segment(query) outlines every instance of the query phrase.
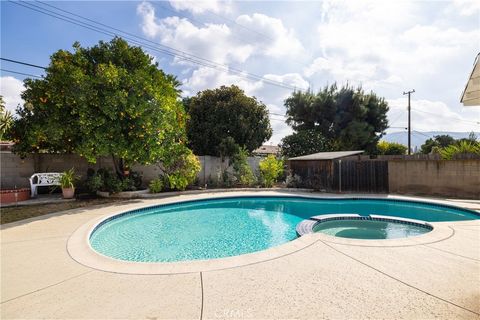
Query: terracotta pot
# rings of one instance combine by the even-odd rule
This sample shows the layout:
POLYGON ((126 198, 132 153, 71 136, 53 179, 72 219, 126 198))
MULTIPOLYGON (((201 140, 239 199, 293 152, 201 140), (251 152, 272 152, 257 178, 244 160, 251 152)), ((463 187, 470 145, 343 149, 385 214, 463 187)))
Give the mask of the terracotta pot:
POLYGON ((75 189, 76 188, 62 188, 62 192, 64 200, 65 199, 72 199, 74 197, 75 189))

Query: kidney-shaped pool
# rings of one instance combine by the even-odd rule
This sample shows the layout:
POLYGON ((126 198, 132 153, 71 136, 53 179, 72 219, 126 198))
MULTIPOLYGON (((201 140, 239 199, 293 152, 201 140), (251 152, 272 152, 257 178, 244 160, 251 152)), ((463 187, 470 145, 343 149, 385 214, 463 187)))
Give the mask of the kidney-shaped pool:
POLYGON ((303 220, 315 215, 351 213, 362 215, 383 215, 432 222, 469 220, 480 219, 479 215, 474 211, 438 204, 398 200, 374 199, 325 199, 301 197, 237 197, 190 201, 144 208, 122 213, 108 218, 99 223, 90 234, 90 246, 99 253, 116 259, 140 262, 166 262, 220 258, 255 252, 282 244, 297 238, 296 225, 303 220))

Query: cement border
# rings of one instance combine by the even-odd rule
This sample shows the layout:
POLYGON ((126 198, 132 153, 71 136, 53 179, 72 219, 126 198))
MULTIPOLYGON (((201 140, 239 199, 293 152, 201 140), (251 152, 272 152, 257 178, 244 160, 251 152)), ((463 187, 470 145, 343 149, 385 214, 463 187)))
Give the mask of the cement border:
MULTIPOLYGON (((383 247, 420 245, 437 242, 450 238, 455 232, 444 223, 430 223, 435 228, 430 232, 419 236, 400 239, 374 240, 366 240, 339 238, 326 235, 320 233, 305 235, 282 245, 265 250, 237 256, 215 259, 165 263, 152 263, 123 261, 102 255, 92 249, 89 240, 90 234, 99 223, 111 217, 125 212, 157 205, 215 198, 228 198, 234 196, 293 196, 300 196, 319 199, 332 198, 332 195, 328 195, 299 192, 265 191, 260 190, 256 191, 247 191, 235 193, 214 192, 183 196, 151 200, 147 203, 143 202, 127 209, 97 217, 78 228, 69 238, 67 242, 67 250, 72 259, 85 266, 99 270, 116 273, 152 275, 193 273, 233 268, 248 265, 279 258, 306 248, 318 241, 324 241, 332 243, 357 246, 366 246, 383 247)), ((376 197, 371 195, 364 198, 377 199, 407 200, 420 202, 442 204, 436 201, 426 201, 417 198, 392 196, 376 197)), ((337 195, 333 198, 352 198, 352 195, 337 195)), ((452 206, 448 201, 443 203, 452 206)), ((364 196, 354 195, 358 198, 364 196)), ((93 209, 96 211, 103 210, 102 209, 93 209)))

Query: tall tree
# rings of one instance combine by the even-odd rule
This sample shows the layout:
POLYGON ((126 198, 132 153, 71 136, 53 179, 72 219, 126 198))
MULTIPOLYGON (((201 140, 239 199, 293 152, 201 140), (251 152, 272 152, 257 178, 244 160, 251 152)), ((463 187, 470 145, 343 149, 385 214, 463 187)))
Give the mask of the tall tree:
POLYGON ((73 46, 73 52, 60 50, 53 54, 44 79, 25 79, 26 90, 22 94, 25 104, 17 110, 19 118, 14 125, 13 131, 15 142, 14 151, 23 155, 30 152, 47 152, 76 153, 93 163, 100 157, 109 156, 113 158, 118 175, 123 177, 123 172, 134 163, 149 164, 169 157, 174 154, 180 157, 186 157, 190 154, 186 144, 185 113, 182 105, 179 101, 178 82, 175 77, 164 73, 140 47, 133 47, 121 38, 115 38, 109 42, 101 41, 93 47, 83 48, 77 41, 73 46), (175 154, 170 151, 175 148, 175 154))
POLYGON ((427 139, 423 145, 421 145, 421 153, 426 154, 427 154, 431 153, 434 149, 438 150, 439 149, 444 148, 455 143, 456 140, 451 136, 449 135, 438 135, 433 138, 434 139, 431 138, 427 139))
POLYGON ((187 105, 189 116, 187 131, 190 145, 196 155, 230 156, 240 147, 250 152, 257 148, 270 138, 272 133, 266 106, 253 97, 246 96, 244 91, 233 85, 229 87, 223 86, 213 90, 202 91, 192 98, 184 100, 187 105))
POLYGON ((331 150, 346 150, 363 149, 374 153, 377 143, 388 126, 387 116, 388 106, 385 100, 372 92, 366 93, 360 88, 355 89, 349 86, 338 88, 335 84, 325 87, 316 94, 310 91, 304 92, 294 92, 285 102, 287 118, 287 123, 297 132, 304 130, 314 130, 326 138, 331 150))
POLYGON ((10 138, 10 131, 13 124, 14 119, 12 113, 6 109, 5 102, 4 104, 3 96, 0 95, 0 141, 10 138))

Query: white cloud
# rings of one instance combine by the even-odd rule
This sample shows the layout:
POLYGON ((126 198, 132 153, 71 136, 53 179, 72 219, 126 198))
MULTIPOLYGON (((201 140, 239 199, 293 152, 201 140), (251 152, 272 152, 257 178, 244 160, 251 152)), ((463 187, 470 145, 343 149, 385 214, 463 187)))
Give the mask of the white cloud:
POLYGON ((264 78, 278 82, 288 86, 296 88, 299 90, 304 90, 308 89, 309 85, 309 84, 300 74, 296 73, 288 73, 286 74, 280 75, 270 74, 266 74, 265 73, 264 78))
MULTIPOLYGON (((347 82, 353 85, 361 84, 366 91, 372 90, 391 101, 390 121, 398 118, 394 126, 405 126, 406 116, 397 117, 402 109, 405 113, 406 100, 401 95, 404 90, 415 88, 420 99, 414 100, 413 123, 415 130, 479 131, 471 119, 480 119, 478 111, 460 109, 459 97, 471 68, 471 64, 478 50, 480 35, 477 24, 472 24, 471 16, 479 13, 480 3, 457 0, 452 2, 363 0, 359 1, 340 0, 336 1, 325 0, 321 2, 306 3, 300 19, 292 19, 291 5, 280 2, 237 3, 215 1, 207 3, 177 2, 171 4, 177 10, 187 10, 193 14, 200 15, 201 22, 179 17, 158 18, 152 5, 146 2, 138 6, 137 11, 141 19, 141 26, 145 35, 165 45, 223 64, 250 72, 265 78, 299 88, 307 88, 310 82, 317 88, 333 82, 343 84, 347 82), (227 15, 237 23, 219 18, 205 12, 225 12, 230 10, 227 15)), ((193 95, 204 89, 235 84, 265 103, 271 112, 285 114, 284 99, 290 95, 291 90, 270 85, 266 82, 196 65, 176 58, 172 66, 183 78, 185 95, 193 95)), ((287 133, 292 132, 282 121, 272 120, 274 135, 271 140, 276 143, 287 133)))
POLYGON ((273 133, 271 139, 265 144, 271 144, 278 145, 280 142, 284 137, 293 133, 293 130, 283 122, 278 120, 272 120, 271 118, 271 124, 273 131, 273 133))
POLYGON ((253 35, 259 50, 268 56, 278 57, 285 56, 294 56, 303 55, 305 49, 292 30, 287 29, 283 24, 282 20, 258 13, 255 13, 251 15, 242 15, 237 18, 236 21, 239 25, 234 31, 240 34, 246 35, 249 31, 249 35, 253 35), (256 34, 252 34, 251 30, 255 30, 256 34))
MULTIPOLYGON (((295 36, 293 30, 286 29, 281 20, 257 13, 250 15, 242 15, 237 18, 237 23, 230 26, 226 24, 210 23, 195 25, 188 19, 174 16, 161 19, 157 19, 155 15, 155 9, 149 2, 143 2, 137 8, 137 12, 142 19, 142 30, 147 37, 158 39, 162 44, 221 64, 238 63, 244 63, 254 55, 274 57, 294 56, 302 54, 304 50, 303 46, 295 36)), ((174 60, 178 63, 183 63, 178 57, 174 60)))
POLYGON ((478 15, 480 12, 480 1, 476 0, 453 0, 453 5, 454 9, 464 16, 469 16, 478 15))
MULTIPOLYGON (((442 131, 463 132, 478 131, 480 127, 480 109, 476 108, 464 108, 459 110, 459 112, 455 112, 443 102, 439 101, 433 101, 422 99, 411 101, 411 122, 412 130, 419 131, 442 131)), ((407 127, 408 123, 407 116, 407 102, 406 98, 401 98, 397 99, 392 99, 387 101, 391 110, 388 113, 390 125, 394 127, 407 127)))
POLYGON ((332 57, 328 59, 321 57, 319 57, 314 60, 312 64, 305 69, 304 74, 309 77, 320 72, 329 72, 337 81, 344 82, 348 81, 351 82, 364 82, 373 78, 376 74, 378 66, 374 63, 365 62, 361 63, 356 63, 336 57, 332 57))
MULTIPOLYGON (((202 26, 196 26, 186 18, 170 17, 158 20, 155 16, 155 10, 153 6, 146 2, 144 2, 137 7, 137 13, 142 17, 142 30, 148 37, 152 38, 159 39, 162 44, 189 54, 198 56, 202 58, 214 61, 221 64, 235 62, 244 62, 251 54, 253 49, 251 45, 247 44, 236 44, 229 27, 223 24, 206 24, 202 26)), ((186 63, 179 57, 183 54, 179 53, 175 61, 178 63, 186 63)))
POLYGON ((189 11, 194 14, 201 14, 205 12, 210 11, 217 13, 224 12, 231 12, 231 1, 222 0, 224 1, 213 0, 192 1, 184 0, 170 0, 169 3, 175 10, 180 11, 184 10, 189 11))
POLYGON ((305 74, 309 76, 322 71, 327 73, 338 82, 355 80, 361 82, 375 81, 380 82, 393 76, 405 80, 434 74, 447 65, 452 65, 455 60, 469 52, 477 50, 480 37, 478 30, 462 30, 452 26, 446 27, 430 23, 424 24, 425 17, 419 14, 425 3, 410 1, 325 1, 324 6, 324 18, 318 26, 318 37, 322 55, 316 59, 310 66, 305 69, 305 74))
POLYGON ((23 100, 21 98, 21 92, 25 89, 22 81, 10 76, 4 76, 0 78, 0 95, 2 95, 5 101, 6 109, 14 113, 17 106, 23 104, 23 100))
POLYGON ((153 7, 150 3, 146 2, 143 2, 137 6, 137 14, 141 16, 142 20, 141 26, 144 34, 151 38, 155 37, 155 35, 159 32, 158 27, 156 22, 155 11, 153 7))
POLYGON ((245 91, 246 94, 252 96, 261 89, 264 85, 262 81, 254 81, 246 79, 240 75, 234 75, 214 69, 206 67, 200 67, 193 71, 190 77, 183 80, 183 85, 182 89, 185 95, 189 96, 196 95, 197 92, 207 89, 217 88, 223 85, 228 86, 235 84, 245 91))

